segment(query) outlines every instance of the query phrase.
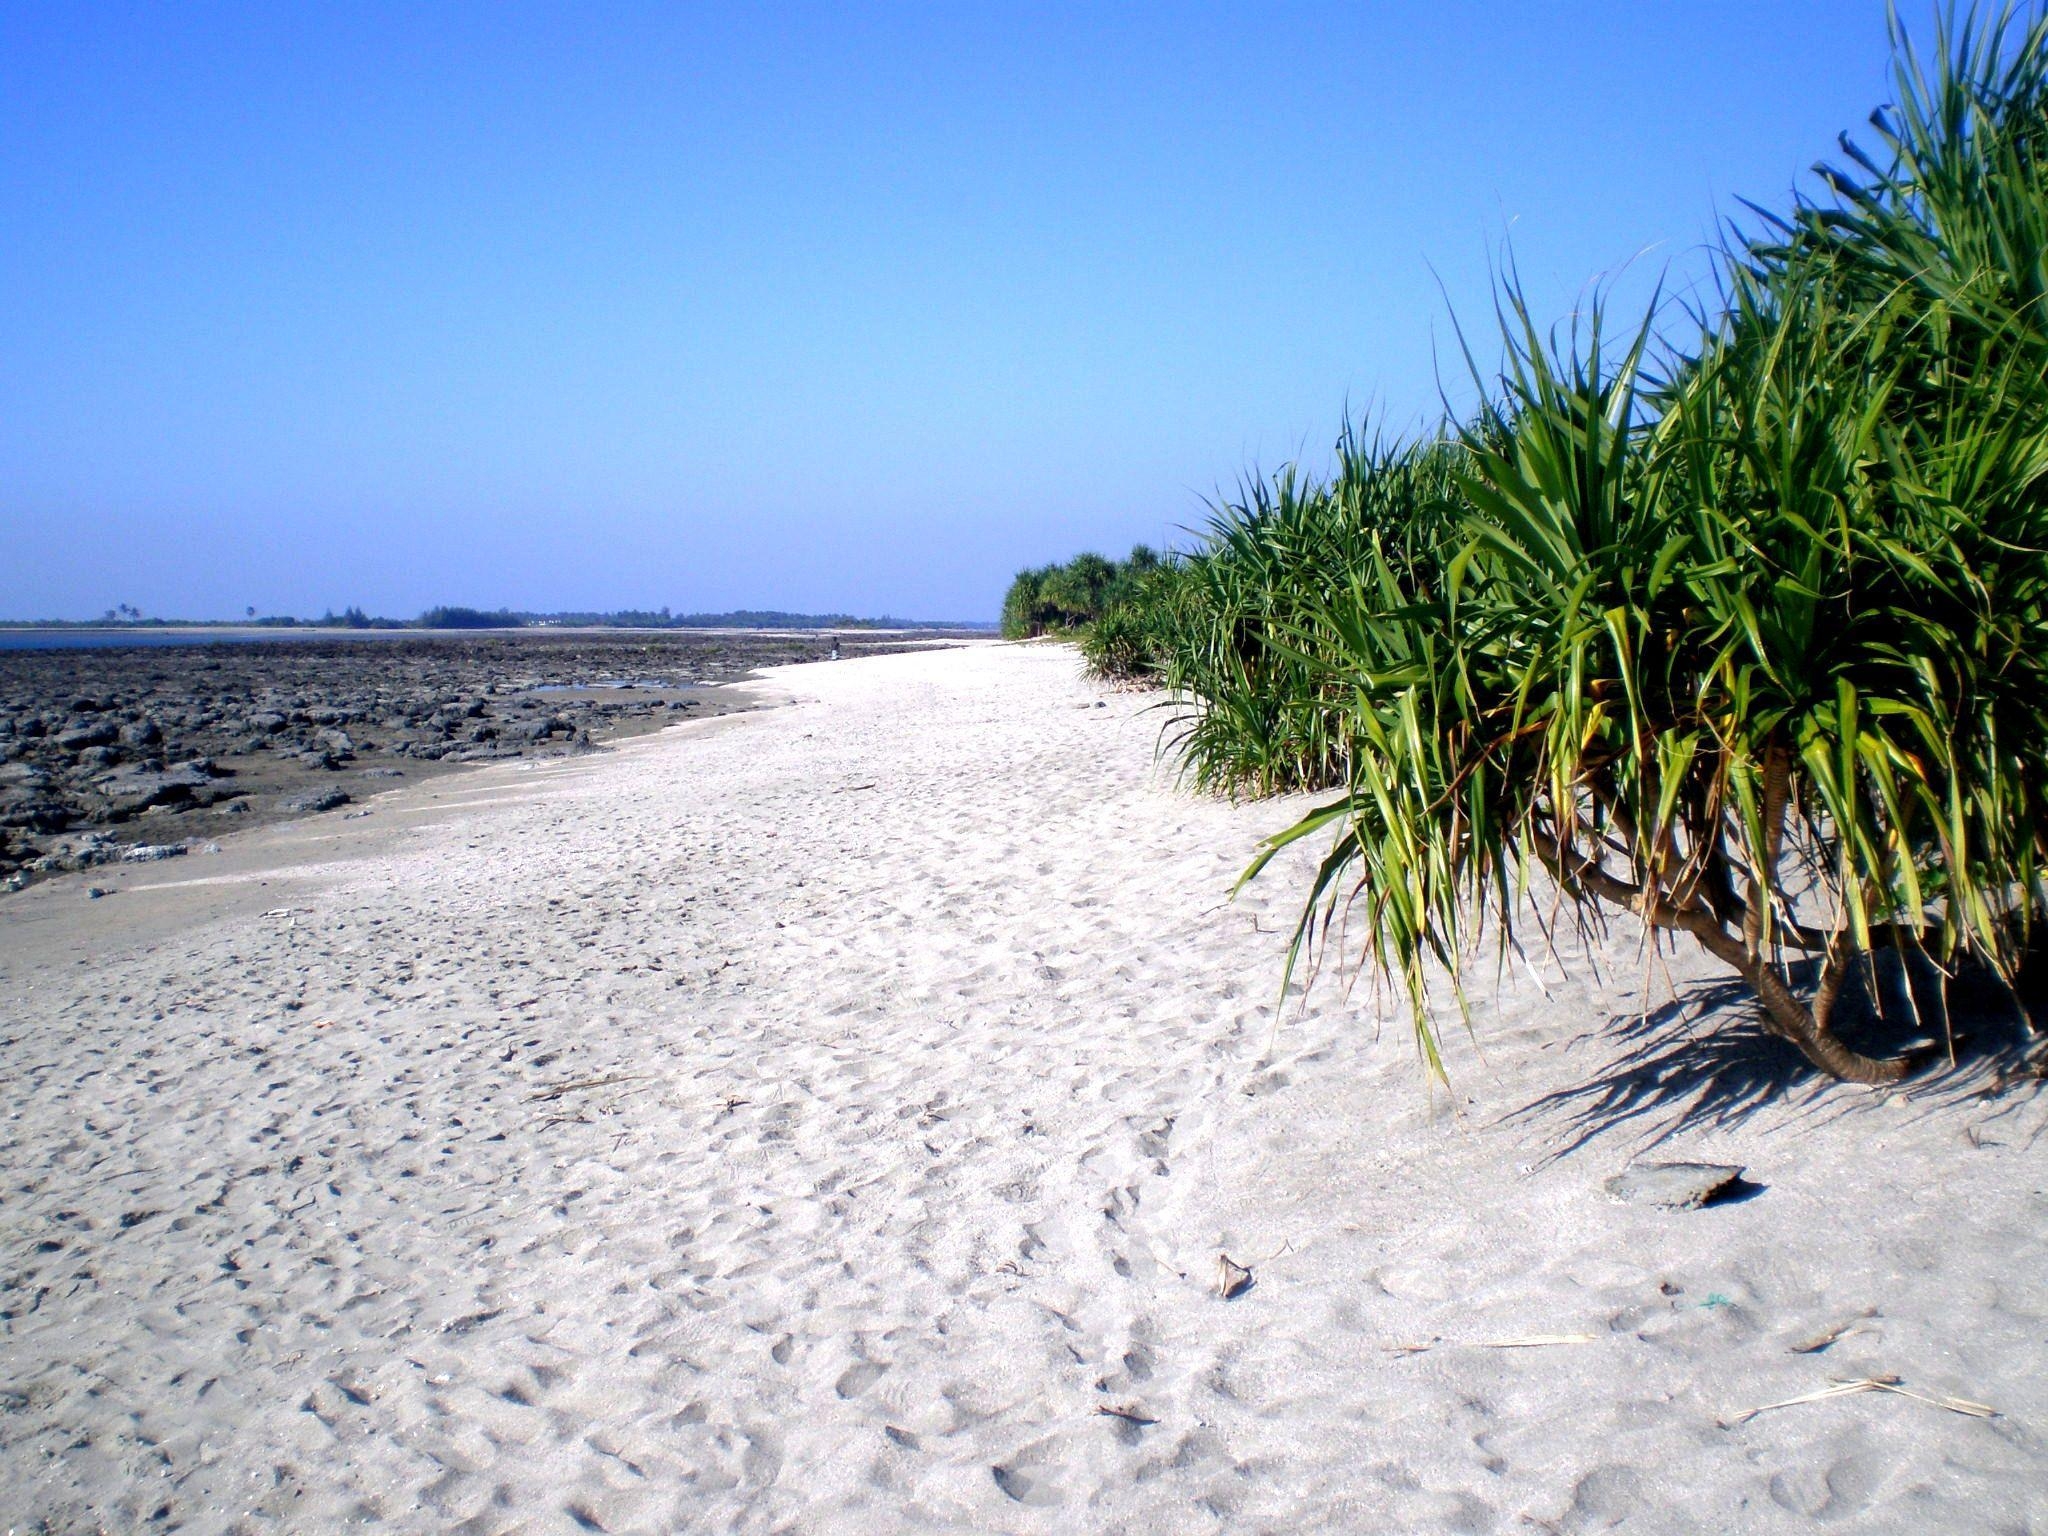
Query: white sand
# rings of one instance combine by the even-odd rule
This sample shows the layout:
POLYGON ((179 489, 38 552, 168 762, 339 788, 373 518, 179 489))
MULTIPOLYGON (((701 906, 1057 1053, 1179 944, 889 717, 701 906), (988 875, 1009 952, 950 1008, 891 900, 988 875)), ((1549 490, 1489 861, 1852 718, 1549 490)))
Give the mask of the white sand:
POLYGON ((1421 1079, 1399 1012, 1323 985, 1276 1029, 1270 1008, 1300 864, 1223 904, 1256 839, 1299 809, 1196 801, 1158 778, 1148 698, 1097 694, 1064 648, 982 648, 791 669, 776 680, 799 701, 552 766, 498 767, 381 798, 369 819, 324 818, 246 837, 220 856, 63 880, 0 902, 5 1172, 0 1181, 0 1528, 61 1530, 996 1531, 2048 1530, 2048 1099, 1796 1089, 1735 1118, 1694 1115, 1635 1078, 1639 1116, 1579 1123, 1583 1099, 1510 1113, 1607 1070, 1619 1047, 1597 1029, 1641 997, 1632 938, 1613 939, 1604 983, 1586 963, 1475 990, 1480 1047, 1454 1040, 1455 1111, 1421 1079), (1653 1155, 1746 1163, 1761 1194, 1687 1215, 1611 1203, 1600 1182, 1676 1121, 1653 1155), (1982 1420, 1875 1393, 1784 1410, 1726 1429, 1720 1416, 1877 1371, 2001 1410, 1982 1420), (1253 1265, 1257 1285, 1231 1302, 1214 1285, 1219 1251, 1253 1265), (1787 1346, 1869 1310, 1876 1314, 1824 1354, 1787 1346), (1591 1335, 1549 1348, 1482 1347, 1529 1334, 1591 1335))

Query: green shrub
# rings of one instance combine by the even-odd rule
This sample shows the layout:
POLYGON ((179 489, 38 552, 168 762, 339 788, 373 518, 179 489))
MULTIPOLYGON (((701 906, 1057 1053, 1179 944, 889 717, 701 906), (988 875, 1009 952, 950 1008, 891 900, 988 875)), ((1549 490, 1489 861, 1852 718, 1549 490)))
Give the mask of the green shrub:
POLYGON ((1455 971, 1482 921, 1511 946, 1528 870, 1540 866, 1583 914, 1620 906, 1656 929, 1690 934, 1757 992, 1768 1024, 1829 1074, 1873 1084, 1904 1076, 1911 1062, 1852 1051, 1832 1029, 1836 1003, 1880 947, 1924 948, 1947 967, 1967 955, 2012 979, 2042 894, 2040 857, 2048 827, 2031 781, 2048 751, 2048 349, 2040 302, 2048 228, 2048 35, 1964 28, 1946 38, 1934 76, 1900 43, 1898 111, 1878 119, 1885 154, 1827 174, 1832 195, 1727 251, 1728 306, 1656 389, 1645 382, 1646 325, 1616 357, 1603 347, 1597 306, 1586 334, 1540 337, 1512 285, 1504 303, 1508 365, 1497 402, 1462 432, 1465 526, 1454 555, 1420 584, 1353 588, 1321 614, 1340 646, 1353 760, 1345 795, 1275 841, 1336 829, 1296 945, 1341 901, 1364 915, 1373 959, 1406 980, 1426 1053, 1437 1053, 1423 1004, 1429 963, 1455 971))
POLYGON ((2006 15, 1984 28, 1946 16, 1931 67, 1894 31, 1898 105, 1874 118, 1880 144, 1822 172, 1827 191, 1726 245, 1721 302, 1683 346, 1665 345, 1647 320, 1613 346, 1597 301, 1581 326, 1545 335, 1509 274, 1500 303, 1504 364, 1474 416, 1409 442, 1344 435, 1328 482, 1287 469, 1217 506, 1198 549, 1118 588, 1086 645, 1099 673, 1156 679, 1176 706, 1175 741, 1196 784, 1235 794, 1337 786, 1341 793, 1264 849, 1245 879, 1298 838, 1331 835, 1290 952, 1298 959, 1348 911, 1371 964, 1406 985, 1425 1058, 1441 1069, 1427 1002, 1432 974, 1456 975, 1481 932, 1512 948, 1538 870, 1584 922, 1621 907, 1655 930, 1690 934, 1756 992, 1769 1025, 1827 1073, 1869 1083, 1899 1078, 1911 1062, 1853 1051, 1834 1031, 1836 1003, 1881 948, 1923 950, 1946 969, 1970 958, 2012 980, 2041 902, 2048 820, 2036 787, 2048 747, 2048 29, 2006 15))
POLYGON ((1051 633, 1086 629, 1127 592, 1133 579, 1158 566, 1158 556, 1140 544, 1127 562, 1115 562, 1093 553, 1081 554, 1067 563, 1019 571, 1005 595, 1000 630, 1006 639, 1024 639, 1051 633))

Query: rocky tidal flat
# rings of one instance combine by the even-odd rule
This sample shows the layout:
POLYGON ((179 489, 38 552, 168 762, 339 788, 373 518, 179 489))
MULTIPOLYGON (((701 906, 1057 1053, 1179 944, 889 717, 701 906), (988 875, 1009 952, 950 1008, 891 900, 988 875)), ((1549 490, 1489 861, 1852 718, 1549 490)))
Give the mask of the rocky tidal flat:
POLYGON ((344 807, 382 788, 475 762, 589 751, 605 741, 744 706, 721 687, 761 667, 896 650, 930 642, 900 636, 693 632, 493 634, 67 650, 0 650, 0 890, 19 888, 42 875, 116 862, 170 857, 203 847, 227 830, 344 807))

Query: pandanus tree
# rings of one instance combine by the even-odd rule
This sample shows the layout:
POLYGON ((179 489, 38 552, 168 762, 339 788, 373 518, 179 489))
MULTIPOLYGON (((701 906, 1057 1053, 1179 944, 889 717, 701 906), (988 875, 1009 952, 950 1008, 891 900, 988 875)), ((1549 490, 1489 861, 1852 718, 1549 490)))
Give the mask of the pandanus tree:
POLYGON ((1345 747, 1345 793, 1272 841, 1246 879, 1289 842, 1334 830, 1296 936, 1295 955, 1330 935, 1337 911, 1362 911, 1369 959, 1407 984, 1424 1053, 1441 1069, 1425 999, 1432 970, 1454 977, 1482 927, 1511 946, 1538 871, 1583 919, 1622 908, 1652 929, 1692 937, 1754 990, 1769 1026, 1827 1074, 1869 1084, 1903 1077, 1912 1061, 1854 1051, 1835 1030, 1837 1004, 1882 948, 1917 950, 1945 967, 1972 959, 2011 981, 2044 899, 2042 774, 2048 767, 2048 201, 2048 33, 2007 17, 1983 28, 1947 20, 1928 71, 1896 29, 1898 105, 1873 119, 1882 144, 1824 173, 1829 192, 1727 250, 1725 310, 1702 320, 1698 344, 1650 374, 1651 326, 1607 349, 1598 316, 1559 337, 1538 332, 1511 281, 1502 306, 1506 363, 1491 405, 1457 431, 1452 491, 1415 498, 1417 536, 1401 549, 1384 529, 1293 618, 1270 626, 1273 647, 1342 689, 1332 730, 1345 747))
POLYGON ((1347 426, 1337 443, 1338 473, 1325 484, 1288 465, 1269 478, 1247 480, 1237 498, 1213 506, 1202 548, 1133 587, 1125 604, 1108 612, 1085 650, 1097 674, 1113 678, 1148 677, 1165 685, 1181 704, 1168 730, 1188 777, 1198 787, 1237 796, 1326 788, 1345 781, 1349 763, 1346 704, 1352 682, 1324 656, 1288 643, 1302 616, 1382 555, 1403 566, 1435 542, 1457 451, 1452 445, 1387 439, 1360 426, 1347 426))

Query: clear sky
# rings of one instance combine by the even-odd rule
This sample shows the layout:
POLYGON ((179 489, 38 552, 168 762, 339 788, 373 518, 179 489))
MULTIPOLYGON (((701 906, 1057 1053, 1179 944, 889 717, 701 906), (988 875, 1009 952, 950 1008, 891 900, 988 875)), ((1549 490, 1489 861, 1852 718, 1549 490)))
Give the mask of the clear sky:
POLYGON ((210 617, 348 606, 407 616, 435 602, 527 608, 765 608, 987 619, 1019 565, 1173 538, 1248 467, 1323 456, 1347 402, 1407 425, 1436 414, 1439 372, 1461 383, 1447 315, 1487 333, 1489 260, 1506 236, 1541 312, 1560 318, 1601 274, 1695 274, 1714 219, 1746 196, 1772 205, 1888 92, 1880 0, 1352 1, 1322 5, 367 4, 129 5, 0 0, 0 617, 92 616, 122 601, 154 614, 210 617))

